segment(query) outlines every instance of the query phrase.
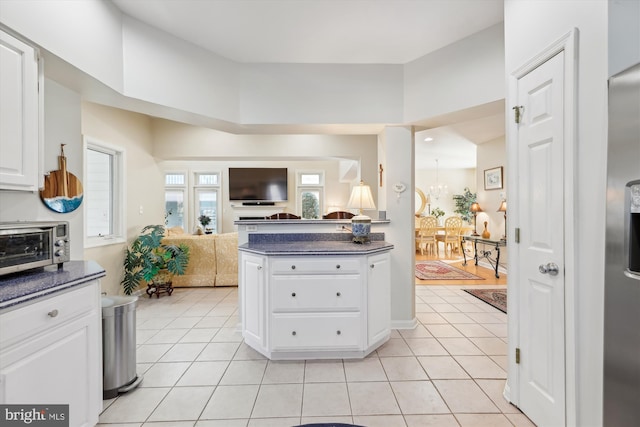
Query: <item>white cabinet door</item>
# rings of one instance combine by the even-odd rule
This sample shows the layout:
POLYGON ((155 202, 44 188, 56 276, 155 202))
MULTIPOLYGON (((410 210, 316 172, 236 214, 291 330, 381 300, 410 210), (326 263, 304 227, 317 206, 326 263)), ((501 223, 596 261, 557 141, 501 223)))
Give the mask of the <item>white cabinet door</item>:
POLYGON ((266 347, 265 336, 265 284, 265 260, 263 257, 241 253, 241 276, 242 274, 240 293, 241 291, 243 333, 245 340, 256 344, 262 348, 266 347))
POLYGON ((390 333, 390 253, 385 253, 367 257, 367 294, 368 296, 367 313, 368 345, 370 346, 381 340, 386 340, 390 333))
POLYGON ((40 173, 39 166, 40 155, 39 132, 38 59, 34 48, 0 30, 0 189, 35 191, 39 188, 40 173))
MULTIPOLYGON (((69 426, 74 427, 94 426, 102 409, 102 382, 101 361, 102 353, 100 325, 101 319, 99 308, 99 290, 97 282, 87 286, 94 291, 93 302, 89 310, 65 322, 43 330, 36 335, 20 341, 14 345, 3 346, 0 356, 0 404, 69 404, 69 426)), ((64 294, 65 298, 73 294, 86 295, 84 289, 64 294)), ((54 306, 61 297, 54 297, 47 300, 54 306)), ((7 320, 5 316, 0 316, 0 322, 7 320)), ((39 313, 46 317, 46 312, 39 313)))

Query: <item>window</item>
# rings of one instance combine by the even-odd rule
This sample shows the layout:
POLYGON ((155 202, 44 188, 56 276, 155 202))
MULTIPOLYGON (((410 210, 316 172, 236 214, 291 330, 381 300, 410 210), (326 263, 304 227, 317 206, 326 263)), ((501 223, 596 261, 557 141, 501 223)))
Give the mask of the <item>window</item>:
POLYGON ((322 217, 323 207, 324 180, 324 172, 310 171, 301 171, 297 173, 297 203, 301 218, 306 219, 319 219, 322 217))
POLYGON ((165 225, 169 228, 179 226, 186 230, 187 226, 185 219, 185 207, 186 173, 180 172, 169 172, 165 174, 165 225))
POLYGON ((124 199, 125 195, 124 174, 124 150, 120 148, 86 137, 84 141, 84 204, 85 226, 85 247, 91 247, 121 242, 125 241, 124 199))
POLYGON ((206 230, 214 233, 218 233, 219 192, 219 173, 207 172, 206 173, 196 172, 194 175, 194 199, 195 225, 202 225, 199 219, 203 215, 209 217, 210 222, 202 227, 206 230))

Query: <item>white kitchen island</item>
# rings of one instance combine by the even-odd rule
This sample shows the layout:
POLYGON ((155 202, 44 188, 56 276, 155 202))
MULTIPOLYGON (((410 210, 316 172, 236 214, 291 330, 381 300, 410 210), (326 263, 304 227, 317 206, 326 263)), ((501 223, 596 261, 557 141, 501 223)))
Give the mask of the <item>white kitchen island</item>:
POLYGON ((274 234, 252 235, 250 241, 239 247, 240 293, 242 332, 247 344, 270 359, 278 360, 348 358, 363 358, 389 339, 390 331, 390 251, 394 246, 384 241, 381 234, 373 235, 372 242, 367 244, 354 244, 342 233, 274 234))

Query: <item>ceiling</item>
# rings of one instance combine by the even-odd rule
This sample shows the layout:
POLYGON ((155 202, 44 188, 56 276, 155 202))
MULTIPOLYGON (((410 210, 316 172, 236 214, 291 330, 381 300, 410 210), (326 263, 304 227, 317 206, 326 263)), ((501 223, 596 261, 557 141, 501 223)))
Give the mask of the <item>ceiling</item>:
MULTIPOLYGON (((401 64, 405 64, 498 23, 503 20, 503 0, 135 0, 110 0, 124 13, 147 24, 234 61, 253 63, 401 64)), ((495 105, 485 106, 424 121, 419 124, 429 129, 416 133, 416 169, 435 169, 435 158, 439 158, 439 167, 443 169, 476 167, 476 145, 504 135, 504 102, 495 105), (424 142, 426 136, 431 136, 434 141, 424 142)), ((295 133, 295 129, 281 129, 282 133, 295 133)), ((343 133, 357 133, 352 128, 343 133)))
POLYGON ((503 21, 503 0, 134 0, 111 0, 121 11, 141 21, 222 56, 238 62, 271 63, 391 64, 404 64, 503 21))

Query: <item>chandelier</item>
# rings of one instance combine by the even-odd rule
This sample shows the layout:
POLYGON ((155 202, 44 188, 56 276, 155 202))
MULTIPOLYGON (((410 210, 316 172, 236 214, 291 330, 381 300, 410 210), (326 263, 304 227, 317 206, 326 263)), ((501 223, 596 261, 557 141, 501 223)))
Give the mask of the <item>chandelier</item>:
POLYGON ((448 189, 447 185, 441 184, 439 181, 439 176, 438 159, 435 159, 436 165, 436 181, 435 185, 430 185, 430 195, 433 199, 438 200, 441 195, 448 195, 448 189))

